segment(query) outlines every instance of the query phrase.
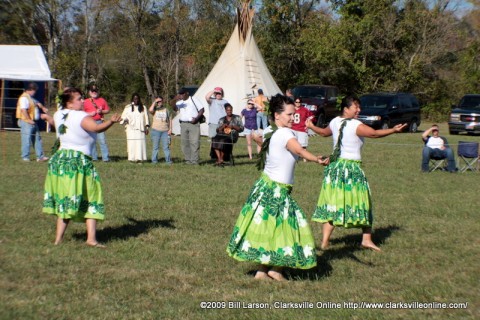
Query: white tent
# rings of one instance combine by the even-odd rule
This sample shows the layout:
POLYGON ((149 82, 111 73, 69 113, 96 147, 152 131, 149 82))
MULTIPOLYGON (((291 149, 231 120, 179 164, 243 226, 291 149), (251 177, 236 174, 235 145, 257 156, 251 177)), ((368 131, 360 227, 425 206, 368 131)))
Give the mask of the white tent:
MULTIPOLYGON (((16 120, 16 104, 19 96, 23 91, 26 82, 35 82, 39 84, 46 81, 57 81, 51 77, 51 73, 41 47, 30 45, 0 45, 0 128, 11 129, 17 129, 16 120)), ((36 93, 43 98, 47 94, 42 90, 36 93)))
MULTIPOLYGON (((252 33, 252 22, 254 10, 248 7, 249 1, 243 4, 242 10, 237 10, 237 23, 233 32, 224 50, 212 70, 194 95, 202 104, 207 119, 207 123, 201 125, 201 129, 202 135, 208 135, 208 119, 209 114, 208 105, 205 99, 205 95, 216 87, 224 88, 225 98, 233 107, 233 113, 239 115, 246 105, 247 99, 256 95, 258 89, 262 89, 265 96, 269 97, 281 92, 269 71, 257 46, 252 33)), ((174 119, 173 132, 179 135, 180 129, 178 117, 174 119)))
POLYGON ((38 81, 55 81, 56 79, 51 78, 51 74, 43 52, 41 46, 25 45, 0 45, 0 79, 11 80, 38 81))

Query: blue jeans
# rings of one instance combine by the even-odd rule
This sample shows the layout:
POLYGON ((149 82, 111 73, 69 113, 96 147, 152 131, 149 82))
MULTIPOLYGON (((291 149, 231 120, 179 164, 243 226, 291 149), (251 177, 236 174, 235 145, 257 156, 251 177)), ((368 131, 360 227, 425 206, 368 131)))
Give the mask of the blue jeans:
POLYGON ((32 125, 24 121, 19 119, 18 124, 21 130, 21 157, 24 159, 30 159, 30 147, 33 146, 38 160, 45 156, 44 155, 43 150, 42 143, 38 126, 36 123, 32 125))
POLYGON ((443 150, 437 148, 433 149, 428 147, 424 147, 422 155, 422 171, 427 172, 429 171, 429 162, 432 157, 440 159, 447 159, 447 169, 450 173, 456 171, 456 165, 453 151, 450 147, 443 150))
POLYGON ((257 128, 260 129, 260 128, 264 129, 268 127, 268 119, 267 115, 263 112, 259 112, 256 114, 257 128))
MULTIPOLYGON (((96 138, 96 142, 92 144, 91 156, 94 161, 98 161, 97 146, 96 148, 97 142, 96 144, 97 140, 100 145, 100 148, 102 156, 102 160, 105 161, 110 161, 109 156, 109 152, 108 147, 106 143, 106 139, 105 132, 100 132, 102 133, 97 133, 96 138)), ((104 121, 100 120, 96 120, 96 124, 100 124, 104 121)))
POLYGON ((153 146, 152 151, 152 163, 158 163, 158 154, 160 141, 161 141, 163 150, 165 156, 165 160, 167 164, 171 164, 172 162, 170 157, 169 140, 170 138, 168 134, 168 131, 158 131, 154 129, 151 129, 151 138, 153 146))

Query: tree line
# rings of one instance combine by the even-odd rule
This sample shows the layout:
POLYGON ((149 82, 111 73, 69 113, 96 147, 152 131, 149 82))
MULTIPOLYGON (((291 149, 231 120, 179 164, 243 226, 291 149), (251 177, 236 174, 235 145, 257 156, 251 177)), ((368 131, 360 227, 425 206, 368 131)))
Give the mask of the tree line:
MULTIPOLYGON (((298 84, 314 83, 336 85, 344 93, 360 94, 375 91, 402 91, 414 93, 423 104, 423 116, 434 120, 445 120, 451 106, 465 93, 480 93, 480 0, 470 0, 468 10, 462 8, 463 1, 437 0, 331 0, 326 3, 319 0, 265 0, 250 2, 256 10, 253 33, 267 65, 280 88, 284 90, 298 84)), ((43 46, 53 77, 62 80, 63 85, 74 85, 84 88, 92 82, 97 83, 112 105, 123 105, 134 91, 149 99, 159 95, 167 97, 186 84, 201 84, 219 57, 229 38, 236 22, 236 8, 241 6, 242 0, 2 0, 0 4, 0 44, 37 44, 43 46)))

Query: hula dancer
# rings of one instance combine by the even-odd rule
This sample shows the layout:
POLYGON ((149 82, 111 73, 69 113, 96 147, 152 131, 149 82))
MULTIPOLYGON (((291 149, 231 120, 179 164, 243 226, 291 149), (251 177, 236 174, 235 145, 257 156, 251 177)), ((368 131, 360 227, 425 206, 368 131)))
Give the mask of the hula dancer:
POLYGON ((324 137, 333 135, 334 149, 333 153, 330 157, 330 164, 326 168, 317 207, 311 220, 323 223, 322 232, 323 234, 321 248, 326 249, 329 244, 329 239, 335 227, 340 226, 347 228, 363 228, 362 247, 378 251, 382 251, 373 242, 371 236, 371 230, 373 222, 372 207, 369 185, 364 173, 360 166, 361 162, 361 151, 364 137, 373 138, 385 137, 391 134, 401 132, 407 124, 401 124, 389 129, 375 130, 357 120, 360 110, 360 102, 356 97, 350 96, 342 99, 341 106, 342 116, 337 117, 332 120, 327 128, 319 128, 312 124, 311 120, 306 120, 307 127, 324 137))
POLYGON ((272 278, 279 281, 286 280, 281 272, 282 267, 308 269, 316 266, 316 255, 314 241, 310 227, 302 210, 291 196, 295 164, 298 156, 322 164, 327 164, 329 160, 312 154, 302 148, 291 129, 294 118, 295 108, 291 101, 286 97, 279 94, 271 98, 268 113, 274 121, 264 132, 264 139, 258 165, 259 170, 263 170, 261 176, 254 184, 237 220, 227 248, 227 253, 236 260, 256 262, 260 264, 255 276, 258 279, 268 279, 272 278))
POLYGON ((43 209, 43 213, 57 215, 56 235, 55 244, 59 244, 63 239, 64 233, 71 219, 76 222, 85 222, 87 231, 87 245, 102 248, 106 246, 98 243, 96 236, 96 220, 104 220, 104 205, 100 180, 92 161, 91 154, 92 146, 95 142, 95 134, 106 130, 121 119, 118 114, 112 115, 111 119, 102 123, 98 123, 83 110, 83 103, 82 92, 76 88, 68 88, 61 95, 61 109, 55 113, 54 118, 56 130, 60 143, 60 147, 50 159, 48 163, 48 171, 46 176, 43 209))

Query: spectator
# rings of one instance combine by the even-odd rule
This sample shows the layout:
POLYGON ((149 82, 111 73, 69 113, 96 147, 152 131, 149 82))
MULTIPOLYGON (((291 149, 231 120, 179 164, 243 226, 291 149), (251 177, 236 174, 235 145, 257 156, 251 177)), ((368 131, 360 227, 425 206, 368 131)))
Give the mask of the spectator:
MULTIPOLYGON (((295 109, 294 120, 292 125, 292 129, 294 132, 300 145, 306 150, 308 146, 308 129, 306 126, 306 120, 312 116, 310 111, 305 107, 301 103, 301 99, 297 97, 294 101, 295 109)), ((306 162, 306 159, 303 160, 306 162)))
POLYGON ((170 165, 173 163, 170 156, 170 142, 173 118, 170 112, 163 104, 163 97, 157 97, 150 107, 149 111, 153 116, 151 131, 152 149, 152 163, 158 163, 158 153, 160 141, 161 141, 166 163, 170 165))
POLYGON ((422 138, 425 144, 422 154, 422 168, 421 168, 423 172, 429 172, 429 162, 431 158, 443 159, 447 159, 447 171, 453 173, 457 171, 456 167, 456 163, 453 150, 449 146, 446 138, 439 135, 439 127, 435 123, 432 127, 424 131, 422 135, 422 138))
MULTIPOLYGON (((99 88, 94 84, 89 86, 88 92, 89 98, 84 101, 84 111, 88 113, 99 125, 104 121, 104 115, 109 113, 110 111, 107 101, 102 97, 100 97, 99 88)), ((106 137, 104 132, 101 132, 96 135, 96 141, 93 145, 91 153, 93 161, 97 161, 98 157, 96 144, 99 143, 103 162, 110 162, 109 155, 109 150, 106 141, 106 137)))
POLYGON ((204 113, 204 109, 198 100, 194 97, 190 97, 188 91, 183 87, 173 99, 172 98, 171 104, 175 111, 179 111, 180 114, 179 119, 181 130, 181 143, 182 151, 184 155, 185 163, 191 165, 199 165, 200 139, 200 120, 204 113))
POLYGON ((215 87, 213 91, 208 92, 205 97, 206 100, 209 105, 209 137, 212 138, 216 136, 218 123, 221 118, 226 116, 225 105, 228 101, 224 99, 224 90, 220 87, 215 87))
POLYGON ((268 127, 268 117, 265 108, 266 108, 265 103, 265 102, 269 102, 266 96, 264 96, 263 91, 262 89, 258 89, 258 96, 253 99, 257 112, 257 128, 260 129, 260 128, 264 129, 268 127))
POLYGON ((38 89, 38 84, 31 82, 33 83, 29 83, 23 94, 18 99, 16 111, 16 117, 18 120, 18 125, 21 130, 21 154, 22 160, 26 162, 30 161, 30 146, 34 147, 37 159, 37 162, 43 162, 49 159, 44 155, 41 137, 39 127, 36 121, 40 120, 40 115, 38 103, 33 97, 38 89))
MULTIPOLYGON (((254 106, 255 106, 254 101, 250 98, 247 102, 247 106, 241 111, 241 115, 244 119, 244 131, 247 143, 247 148, 249 159, 252 159, 252 137, 256 130, 258 129, 256 120, 256 116, 257 112, 254 106)), ((257 144, 257 153, 259 153, 261 148, 261 144, 257 144)))
POLYGON ((224 166, 224 158, 225 154, 229 154, 230 156, 233 148, 233 144, 237 142, 239 135, 244 129, 240 115, 233 115, 233 108, 228 102, 225 106, 226 113, 225 117, 220 118, 217 129, 217 134, 212 140, 212 146, 216 154, 217 158, 216 166, 224 166))
POLYGON ((146 136, 149 132, 149 119, 146 108, 142 103, 138 93, 133 93, 131 100, 132 102, 125 107, 121 117, 122 119, 120 123, 125 125, 127 140, 127 144, 128 160, 131 162, 141 163, 147 159, 146 150, 146 136))
POLYGON ((291 89, 290 88, 286 90, 286 96, 290 99, 294 100, 295 98, 291 89))

